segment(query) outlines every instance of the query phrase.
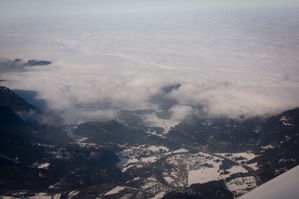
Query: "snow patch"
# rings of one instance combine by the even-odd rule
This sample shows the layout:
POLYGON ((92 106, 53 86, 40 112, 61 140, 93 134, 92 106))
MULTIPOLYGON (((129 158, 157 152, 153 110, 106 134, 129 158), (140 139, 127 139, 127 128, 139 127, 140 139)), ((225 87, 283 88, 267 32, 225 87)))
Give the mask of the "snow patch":
POLYGON ((183 148, 176 150, 172 152, 173 154, 180 153, 185 153, 190 152, 186 149, 183 148))
POLYGON ((125 189, 125 187, 118 186, 108 192, 104 194, 106 195, 104 196, 113 195, 114 195, 125 189))
POLYGON ((257 162, 249 164, 246 165, 248 166, 254 170, 255 171, 256 171, 260 168, 257 166, 257 162))
POLYGON ((153 156, 152 157, 142 158, 141 159, 142 162, 147 163, 152 163, 157 161, 157 157, 153 156))
POLYGON ((188 184, 189 186, 193 184, 200 183, 205 183, 211 181, 216 181, 221 179, 218 173, 217 172, 218 168, 204 168, 206 169, 190 170, 188 173, 188 184))
POLYGON ((169 151, 169 148, 168 148, 164 146, 149 146, 148 149, 149 150, 153 152, 159 152, 160 150, 163 151, 169 151))
POLYGON ((248 192, 248 191, 257 187, 255 179, 253 176, 247 176, 249 177, 236 178, 227 183, 226 184, 229 190, 234 193, 235 197, 242 195, 248 192))
POLYGON ((36 168, 41 169, 48 169, 48 168, 50 164, 51 163, 45 163, 41 164, 36 168))
POLYGON ((163 196, 167 193, 165 192, 161 192, 157 194, 153 197, 149 199, 159 199, 163 198, 163 196))

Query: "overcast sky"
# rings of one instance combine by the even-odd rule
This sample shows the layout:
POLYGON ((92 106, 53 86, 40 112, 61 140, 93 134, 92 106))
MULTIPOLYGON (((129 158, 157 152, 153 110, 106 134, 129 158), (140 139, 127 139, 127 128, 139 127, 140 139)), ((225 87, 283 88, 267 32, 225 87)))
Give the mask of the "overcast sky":
POLYGON ((57 15, 90 14, 113 13, 139 12, 168 11, 199 10, 222 9, 251 8, 276 7, 278 8, 283 7, 299 7, 299 1, 295 0, 218 0, 0 0, 0 12, 3 17, 37 16, 50 15, 57 15))

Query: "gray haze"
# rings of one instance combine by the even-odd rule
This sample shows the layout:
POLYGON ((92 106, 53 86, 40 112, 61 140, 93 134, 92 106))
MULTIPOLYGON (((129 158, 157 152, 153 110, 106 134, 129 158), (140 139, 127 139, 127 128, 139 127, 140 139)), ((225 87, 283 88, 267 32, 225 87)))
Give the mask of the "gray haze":
POLYGON ((291 7, 289 8, 299 7, 299 2, 296 0, 222 0, 25 0, 0 0, 0 12, 3 17, 12 17, 33 16, 38 17, 42 16, 81 15, 85 15, 94 14, 92 15, 107 13, 134 13, 178 11, 190 11, 219 10, 253 8, 274 8, 291 7))
MULTIPOLYGON (((299 15, 296 9, 279 9, 275 8, 244 10, 240 8, 233 11, 203 11, 199 9, 187 12, 179 11, 152 13, 149 8, 145 13, 115 13, 92 15, 47 16, 20 18, 2 19, 0 29, 0 51, 1 59, 0 74, 1 84, 13 89, 37 91, 37 99, 46 100, 48 109, 58 112, 69 122, 80 120, 104 120, 116 118, 119 110, 151 109, 168 113, 174 120, 182 120, 193 114, 203 114, 210 117, 221 116, 237 118, 241 115, 247 117, 271 114, 299 106, 299 25, 299 15), (16 58, 53 61, 50 65, 42 66, 21 67, 17 70, 9 70, 6 64, 16 58), (178 88, 165 92, 165 88, 179 84, 178 88)), ((64 0, 61 5, 61 10, 68 1, 64 0)), ((276 2, 278 6, 282 1, 271 1, 276 2)), ((266 5, 268 1, 261 1, 266 5)), ((121 6, 119 4, 109 6, 121 6)))

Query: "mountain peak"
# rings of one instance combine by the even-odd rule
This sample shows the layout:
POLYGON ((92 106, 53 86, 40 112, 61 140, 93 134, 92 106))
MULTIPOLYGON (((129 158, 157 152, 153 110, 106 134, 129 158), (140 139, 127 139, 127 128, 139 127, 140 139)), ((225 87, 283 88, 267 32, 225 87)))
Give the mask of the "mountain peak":
POLYGON ((40 110, 34 106, 28 103, 22 98, 20 97, 11 90, 9 88, 2 86, 0 86, 0 106, 5 106, 10 108, 16 112, 36 112, 40 112, 40 110))

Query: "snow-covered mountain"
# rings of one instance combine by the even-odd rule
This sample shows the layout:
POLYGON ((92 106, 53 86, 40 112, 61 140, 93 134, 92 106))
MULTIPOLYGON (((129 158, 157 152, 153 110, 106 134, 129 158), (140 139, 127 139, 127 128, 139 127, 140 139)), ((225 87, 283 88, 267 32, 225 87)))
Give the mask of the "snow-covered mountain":
MULTIPOLYGON (((61 197, 82 198, 230 198, 238 197, 259 186, 263 183, 277 176, 280 181, 275 180, 261 186, 262 189, 279 184, 282 193, 290 193, 288 183, 296 185, 295 177, 298 172, 298 167, 289 174, 278 176, 299 164, 298 146, 299 140, 299 109, 290 110, 277 115, 265 118, 254 118, 239 120, 224 118, 191 118, 187 121, 179 123, 170 128, 154 125, 164 120, 152 110, 124 110, 120 112, 117 120, 102 122, 91 121, 69 125, 58 123, 49 125, 33 118, 19 117, 17 111, 30 107, 36 109, 8 88, 1 87, 1 109, 0 119, 1 123, 0 134, 1 138, 0 153, 0 182, 1 186, 0 195, 7 197, 50 197, 51 193, 61 197), (149 122, 149 118, 156 114, 156 123, 149 122)), ((43 117, 48 113, 40 111, 38 116, 43 117)), ((254 198, 249 194, 243 197, 254 198)))

